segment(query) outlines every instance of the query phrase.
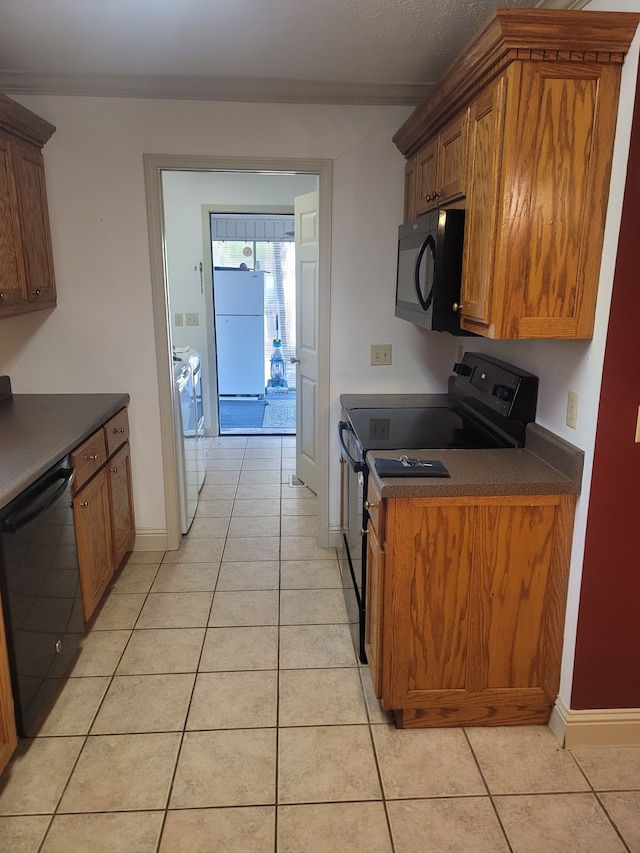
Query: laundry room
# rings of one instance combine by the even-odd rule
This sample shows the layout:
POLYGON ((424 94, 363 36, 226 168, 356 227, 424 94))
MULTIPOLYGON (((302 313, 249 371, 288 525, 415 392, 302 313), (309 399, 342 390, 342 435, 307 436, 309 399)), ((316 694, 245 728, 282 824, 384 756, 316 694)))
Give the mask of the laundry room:
POLYGON ((163 201, 165 222, 168 319, 175 361, 188 361, 196 353, 200 357, 202 394, 199 405, 205 434, 294 434, 296 429, 296 297, 294 199, 318 188, 316 174, 261 174, 249 172, 167 170, 162 173, 163 201))

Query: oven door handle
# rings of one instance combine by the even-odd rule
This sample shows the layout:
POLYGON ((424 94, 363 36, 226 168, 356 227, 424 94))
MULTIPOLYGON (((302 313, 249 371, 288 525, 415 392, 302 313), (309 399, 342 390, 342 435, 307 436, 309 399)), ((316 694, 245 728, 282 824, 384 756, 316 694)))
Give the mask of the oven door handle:
POLYGON ((39 484, 40 488, 34 496, 35 500, 28 498, 11 514, 3 518, 0 524, 0 531, 7 533, 15 533, 42 514, 59 499, 68 487, 74 473, 73 469, 62 468, 57 470, 49 477, 45 479, 39 484), (53 493, 47 494, 47 490, 59 481, 61 481, 53 493), (46 496, 37 500, 42 493, 46 496))
POLYGON ((366 464, 363 462, 359 462, 354 459, 347 448, 343 438, 343 433, 345 430, 353 432, 353 431, 348 423, 344 421, 340 421, 338 425, 338 438, 341 449, 342 456, 354 471, 361 472, 366 470, 366 464))

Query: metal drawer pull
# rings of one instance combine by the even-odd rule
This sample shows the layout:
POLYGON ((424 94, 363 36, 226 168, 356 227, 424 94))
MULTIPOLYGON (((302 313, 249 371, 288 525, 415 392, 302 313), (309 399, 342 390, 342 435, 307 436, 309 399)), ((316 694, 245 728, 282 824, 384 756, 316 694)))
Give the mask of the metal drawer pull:
POLYGON ((362 537, 367 535, 369 531, 368 528, 366 529, 361 529, 360 533, 362 537))
POLYGON ((118 467, 116 466, 110 468, 110 472, 115 473, 117 473, 118 469, 118 467))
POLYGON ((125 428, 121 427, 122 428, 118 428, 114 427, 113 430, 114 433, 123 433, 125 432, 125 428))
POLYGON ((365 500, 364 505, 367 510, 374 508, 377 508, 378 504, 376 503, 371 503, 367 500, 365 500))
POLYGON ((6 296, 4 292, 0 292, 0 301, 4 301, 6 297, 6 296))
POLYGON ((99 459, 99 455, 95 454, 85 455, 85 460, 90 461, 95 461, 99 459))
POLYGON ((41 294, 41 290, 38 288, 33 290, 33 294, 37 299, 41 294))

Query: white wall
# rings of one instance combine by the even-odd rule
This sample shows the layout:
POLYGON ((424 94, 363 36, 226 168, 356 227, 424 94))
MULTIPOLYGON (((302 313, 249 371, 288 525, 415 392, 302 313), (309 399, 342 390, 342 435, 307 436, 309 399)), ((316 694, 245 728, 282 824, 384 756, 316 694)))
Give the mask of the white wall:
MULTIPOLYGON (((331 418, 338 422, 340 392, 358 390, 441 390, 452 358, 448 356, 434 369, 426 363, 427 354, 454 348, 453 339, 428 341, 426 334, 392 317, 397 226, 401 218, 404 161, 390 139, 410 110, 399 107, 268 105, 129 99, 22 96, 20 101, 58 127, 44 151, 59 300, 55 310, 3 320, 0 329, 0 371, 11 375, 15 393, 118 391, 130 392, 134 499, 139 531, 162 531, 166 529, 143 167, 142 153, 253 157, 333 159, 332 305, 331 322, 331 418), (394 364, 388 368, 371 368, 368 363, 370 342, 393 343, 394 364)), ((332 472, 332 521, 337 523, 337 446, 331 437, 336 473, 332 472)))

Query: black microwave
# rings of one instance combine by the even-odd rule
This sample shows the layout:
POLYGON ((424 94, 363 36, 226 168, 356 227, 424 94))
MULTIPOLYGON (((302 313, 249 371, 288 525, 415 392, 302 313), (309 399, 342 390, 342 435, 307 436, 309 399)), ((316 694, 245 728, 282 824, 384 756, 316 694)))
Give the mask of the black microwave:
POLYGON ((464 209, 433 210, 415 220, 401 225, 399 229, 395 315, 425 329, 448 332, 455 335, 469 334, 460 329, 459 313, 452 306, 460 300, 460 293, 464 228, 464 209))

